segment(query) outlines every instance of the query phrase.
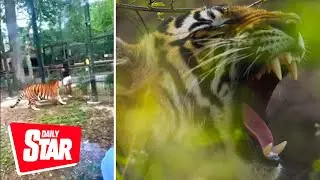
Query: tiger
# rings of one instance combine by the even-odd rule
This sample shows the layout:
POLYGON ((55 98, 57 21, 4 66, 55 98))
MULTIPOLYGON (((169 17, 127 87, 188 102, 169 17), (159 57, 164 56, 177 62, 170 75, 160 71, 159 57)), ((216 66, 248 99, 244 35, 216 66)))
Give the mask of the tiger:
POLYGON ((24 88, 22 92, 18 98, 15 104, 11 105, 10 108, 12 108, 16 107, 23 98, 24 97, 28 98, 29 103, 29 107, 33 110, 37 111, 41 109, 36 107, 36 102, 42 100, 55 100, 59 102, 60 104, 64 105, 67 103, 62 100, 60 95, 59 94, 59 89, 62 85, 62 83, 60 79, 54 79, 52 80, 51 80, 46 83, 38 83, 30 85, 28 85, 24 88))
POLYGON ((306 50, 303 37, 298 30, 301 20, 296 13, 277 11, 270 11, 252 6, 238 5, 212 5, 192 10, 176 17, 171 17, 163 21, 154 32, 143 36, 137 44, 129 43, 117 36, 116 41, 116 129, 117 172, 126 179, 228 179, 251 180, 273 180, 278 178, 283 170, 281 154, 288 142, 284 141, 276 145, 275 141, 265 119, 266 108, 273 91, 277 85, 284 77, 289 76, 294 79, 298 79, 298 73, 297 66, 304 58, 306 50))

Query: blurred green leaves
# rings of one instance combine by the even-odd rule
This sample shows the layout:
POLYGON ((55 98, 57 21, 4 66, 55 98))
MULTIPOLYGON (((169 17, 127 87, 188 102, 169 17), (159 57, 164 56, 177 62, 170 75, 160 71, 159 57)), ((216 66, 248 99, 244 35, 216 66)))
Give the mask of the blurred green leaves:
POLYGON ((162 2, 153 2, 151 6, 154 7, 165 7, 166 5, 162 2))
POLYGON ((157 16, 159 20, 164 20, 164 13, 162 12, 157 12, 157 16))
MULTIPOLYGON (((153 2, 151 5, 151 7, 164 7, 167 5, 165 3, 161 2, 153 2)), ((157 12, 157 18, 160 20, 164 20, 164 13, 162 12, 157 12)))
POLYGON ((286 11, 297 13, 300 17, 301 18, 301 22, 298 26, 298 28, 302 35, 305 41, 305 44, 307 49, 306 60, 308 60, 303 63, 304 66, 308 67, 319 66, 320 64, 320 53, 319 49, 320 45, 320 25, 318 17, 320 17, 320 5, 319 1, 315 0, 311 1, 293 0, 291 0, 290 3, 286 3, 285 7, 286 11))
POLYGON ((218 130, 204 126, 204 124, 200 123, 203 119, 194 119, 193 115, 181 114, 183 121, 177 120, 170 104, 165 104, 159 97, 161 94, 158 89, 147 86, 136 92, 125 99, 118 95, 117 98, 117 125, 117 163, 127 169, 126 173, 134 172, 138 179, 167 179, 236 179, 237 176, 245 176, 249 174, 248 167, 243 164, 234 150, 235 146, 233 141, 243 140, 244 136, 240 129, 232 128, 233 125, 229 122, 230 115, 226 114, 216 119, 210 119, 218 130), (149 153, 143 153, 144 151, 149 153))
POLYGON ((320 159, 315 161, 314 160, 313 166, 313 170, 316 172, 320 172, 320 159))
POLYGON ((92 26, 93 30, 97 33, 104 33, 108 32, 109 33, 113 33, 113 14, 114 10, 113 5, 113 0, 105 0, 101 1, 98 1, 92 4, 91 8, 92 20, 92 26))

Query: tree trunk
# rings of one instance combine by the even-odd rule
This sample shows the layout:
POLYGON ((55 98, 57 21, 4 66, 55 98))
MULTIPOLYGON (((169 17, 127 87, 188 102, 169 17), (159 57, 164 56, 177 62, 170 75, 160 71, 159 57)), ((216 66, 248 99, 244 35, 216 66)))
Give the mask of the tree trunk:
POLYGON ((37 24, 37 17, 34 5, 34 0, 26 0, 26 3, 27 1, 29 7, 29 11, 31 14, 31 20, 33 32, 33 37, 34 43, 36 47, 36 54, 39 67, 39 73, 41 78, 41 82, 44 83, 45 83, 45 76, 44 67, 42 59, 43 59, 42 57, 40 41, 39 35, 38 31, 39 32, 37 24))
POLYGON ((1 27, 1 22, 0 25, 0 59, 4 57, 3 56, 2 54, 6 52, 5 51, 4 47, 2 34, 1 27))
MULTIPOLYGON (((13 97, 13 93, 12 88, 10 74, 7 60, 7 56, 5 56, 5 48, 4 46, 2 33, 1 28, 2 30, 1 26, 1 22, 0 25, 0 57, 1 65, 3 65, 4 66, 0 69, 5 71, 5 76, 7 84, 8 89, 8 93, 9 97, 13 97)), ((3 20, 1 19, 0 19, 1 21, 3 20)), ((0 11, 1 13, 1 9, 0 11)))
POLYGON ((36 81, 35 80, 33 74, 32 64, 31 59, 31 53, 32 47, 31 42, 29 38, 29 37, 28 35, 26 42, 26 49, 25 47, 26 55, 26 59, 25 59, 27 64, 29 75, 28 79, 28 83, 36 81))
POLYGON ((21 43, 18 34, 18 30, 16 18, 15 4, 15 0, 4 0, 5 7, 6 21, 8 33, 10 48, 12 51, 12 63, 14 71, 14 85, 20 89, 21 85, 25 83, 24 78, 25 77, 22 64, 21 49, 21 43))
POLYGON ((35 77, 34 79, 32 64, 31 60, 32 50, 32 38, 31 40, 30 35, 29 33, 32 25, 30 24, 32 23, 29 23, 27 28, 27 32, 25 46, 26 57, 25 58, 27 65, 29 77, 28 75, 28 83, 34 83, 35 81, 35 77))

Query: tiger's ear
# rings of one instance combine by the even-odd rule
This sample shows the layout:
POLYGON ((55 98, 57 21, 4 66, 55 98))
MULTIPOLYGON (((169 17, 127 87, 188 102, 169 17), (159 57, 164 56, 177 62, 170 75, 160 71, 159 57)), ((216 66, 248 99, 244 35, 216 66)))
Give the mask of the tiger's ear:
POLYGON ((60 77, 54 77, 50 80, 57 81, 61 81, 63 79, 60 77))
POLYGON ((121 39, 117 37, 116 40, 116 56, 117 56, 116 60, 116 64, 119 65, 129 63, 133 60, 130 60, 133 54, 132 47, 132 45, 130 45, 121 39))
POLYGON ((134 73, 138 73, 135 71, 136 67, 134 62, 135 60, 134 51, 134 45, 131 45, 119 38, 116 38, 116 74, 117 78, 116 82, 117 86, 116 85, 117 91, 117 95, 122 95, 126 94, 131 91, 131 87, 134 82, 132 78, 134 73))

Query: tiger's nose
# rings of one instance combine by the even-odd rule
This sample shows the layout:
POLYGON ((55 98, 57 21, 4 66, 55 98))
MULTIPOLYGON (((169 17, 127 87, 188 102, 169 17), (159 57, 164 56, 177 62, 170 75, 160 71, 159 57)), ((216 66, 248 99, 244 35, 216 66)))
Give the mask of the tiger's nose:
POLYGON ((294 38, 296 42, 296 45, 295 49, 296 53, 300 55, 302 57, 304 57, 305 51, 305 46, 303 38, 301 34, 298 29, 298 24, 302 23, 300 18, 297 14, 293 13, 287 13, 285 17, 285 32, 289 35, 294 38))
POLYGON ((290 23, 296 24, 301 23, 301 19, 297 14, 293 13, 289 13, 285 14, 284 18, 284 22, 288 24, 292 24, 290 23))
POLYGON ((284 32, 288 35, 295 39, 297 43, 300 47, 304 49, 304 46, 301 34, 299 33, 298 26, 301 22, 301 20, 299 16, 297 14, 293 13, 287 13, 283 14, 279 21, 271 21, 270 25, 273 27, 278 29, 284 32))

